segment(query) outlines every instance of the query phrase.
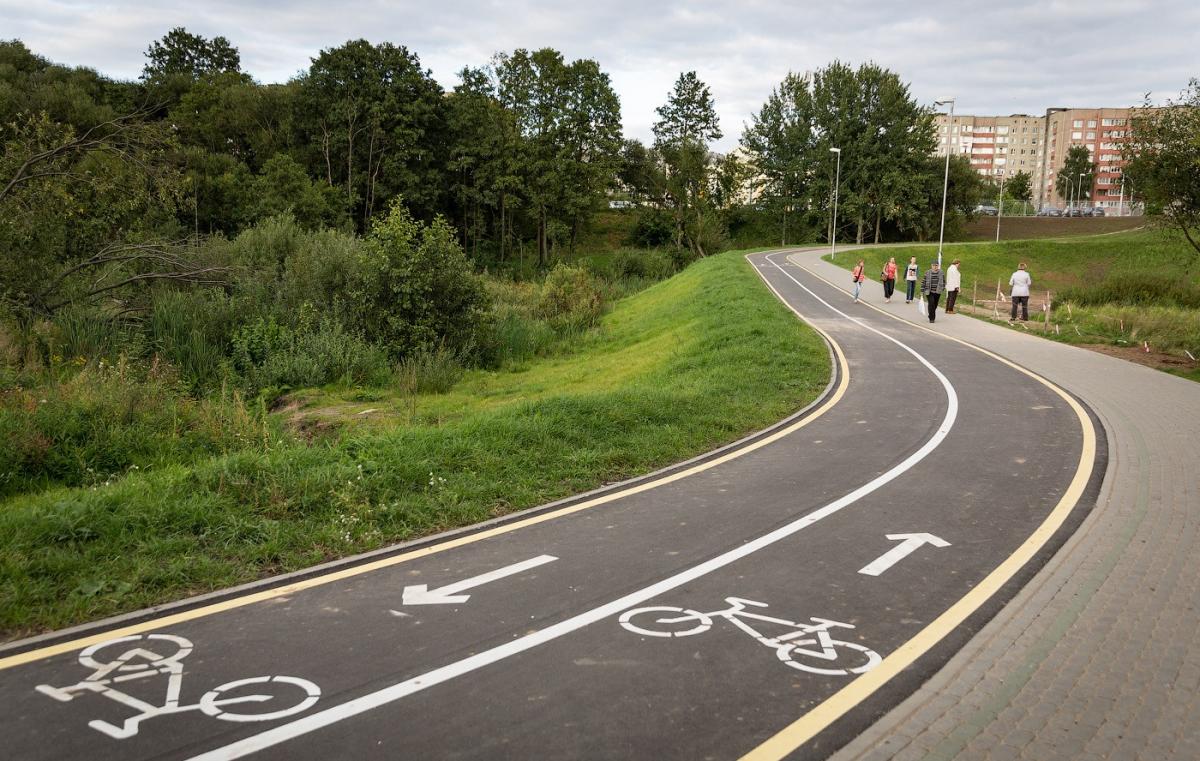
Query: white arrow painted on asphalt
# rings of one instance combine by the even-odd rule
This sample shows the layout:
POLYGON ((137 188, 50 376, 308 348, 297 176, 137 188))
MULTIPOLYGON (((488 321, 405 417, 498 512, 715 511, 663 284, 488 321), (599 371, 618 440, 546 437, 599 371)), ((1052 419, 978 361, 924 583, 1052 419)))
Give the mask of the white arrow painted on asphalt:
POLYGON ((448 604, 466 602, 471 596, 457 593, 557 560, 555 556, 543 555, 459 582, 435 589, 429 590, 427 585, 413 585, 405 587, 402 600, 404 605, 448 604))
POLYGON ((895 541, 903 540, 901 544, 893 548, 863 568, 857 573, 874 576, 879 576, 898 562, 925 544, 930 544, 936 547, 949 547, 950 543, 938 537, 928 533, 914 533, 912 534, 894 534, 886 535, 886 539, 895 541))

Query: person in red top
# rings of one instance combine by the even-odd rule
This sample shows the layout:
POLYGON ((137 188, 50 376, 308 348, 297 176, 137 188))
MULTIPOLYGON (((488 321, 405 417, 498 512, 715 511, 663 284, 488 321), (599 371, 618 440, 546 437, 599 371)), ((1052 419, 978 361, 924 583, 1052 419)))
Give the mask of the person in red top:
POLYGON ((859 299, 865 277, 865 262, 861 258, 858 263, 854 268, 852 272, 854 287, 853 301, 857 303, 859 299))
POLYGON ((885 302, 889 302, 894 292, 898 268, 894 257, 890 257, 887 263, 884 264, 881 274, 881 278, 884 288, 885 302))

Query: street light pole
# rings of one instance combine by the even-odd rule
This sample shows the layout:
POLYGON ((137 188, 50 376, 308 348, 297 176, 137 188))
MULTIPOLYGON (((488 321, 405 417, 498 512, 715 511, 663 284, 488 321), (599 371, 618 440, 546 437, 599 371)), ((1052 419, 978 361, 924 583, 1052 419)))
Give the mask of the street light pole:
POLYGON ((837 147, 832 147, 829 151, 837 154, 837 166, 835 178, 834 193, 834 199, 831 222, 831 260, 834 256, 836 251, 836 231, 837 217, 838 195, 840 183, 840 164, 841 148, 837 147))
POLYGON ((1076 190, 1075 197, 1077 203, 1081 203, 1081 197, 1082 189, 1081 184, 1084 173, 1080 172, 1077 176, 1076 185, 1076 190))
POLYGON ((1121 178, 1120 189, 1120 196, 1119 205, 1118 216, 1123 216, 1123 209, 1124 195, 1123 190, 1124 182, 1124 178, 1123 174, 1121 178))
POLYGON ((998 209, 996 229, 996 241, 998 244, 1000 237, 1000 221, 1002 217, 1003 205, 1003 192, 1005 175, 1004 170, 1000 170, 1000 184, 998 204, 998 209))
POLYGON ((950 104, 946 155, 943 190, 943 198, 939 236, 938 255, 938 263, 940 268, 942 260, 945 220, 947 201, 949 164, 953 134, 953 118, 955 103, 954 97, 935 102, 935 106, 950 104))

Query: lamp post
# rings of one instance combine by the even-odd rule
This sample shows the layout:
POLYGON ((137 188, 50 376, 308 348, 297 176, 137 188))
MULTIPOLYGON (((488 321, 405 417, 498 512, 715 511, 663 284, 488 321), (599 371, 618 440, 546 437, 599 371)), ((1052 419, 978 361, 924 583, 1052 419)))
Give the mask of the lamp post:
POLYGON ((948 98, 934 102, 936 106, 950 104, 949 117, 949 126, 943 188, 943 198, 939 236, 938 253, 938 263, 940 268, 942 260, 942 252, 943 248, 945 219, 947 200, 949 163, 953 136, 953 118, 955 103, 955 98, 948 98))
POLYGON ((1077 175, 1076 184, 1076 189, 1075 198, 1077 203, 1081 203, 1081 195, 1082 189, 1081 185, 1082 179, 1085 174, 1081 172, 1077 175))
POLYGON ((995 240, 998 244, 1000 237, 1000 221, 1002 217, 1003 203, 1003 193, 1005 174, 1003 169, 999 171, 1000 177, 1000 183, 998 203, 998 209, 995 240))
POLYGON ((834 193, 834 198, 831 222, 831 259, 833 258, 836 248, 836 229, 838 197, 840 182, 840 163, 841 147, 830 147, 830 152, 837 154, 837 166, 835 178, 834 193))
POLYGON ((1121 178, 1120 189, 1120 196, 1119 205, 1118 216, 1123 216, 1123 210, 1124 194, 1123 190, 1124 186, 1124 178, 1123 174, 1121 178))

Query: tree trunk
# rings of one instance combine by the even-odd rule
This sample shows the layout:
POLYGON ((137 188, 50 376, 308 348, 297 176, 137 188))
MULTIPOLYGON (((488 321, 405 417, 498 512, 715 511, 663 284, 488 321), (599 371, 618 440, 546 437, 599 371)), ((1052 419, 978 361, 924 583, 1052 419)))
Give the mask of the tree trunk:
POLYGON ((865 223, 865 219, 861 213, 857 216, 856 227, 856 244, 860 245, 863 243, 865 223))
POLYGON ((874 243, 879 245, 881 236, 881 209, 877 207, 876 212, 875 226, 874 243))

